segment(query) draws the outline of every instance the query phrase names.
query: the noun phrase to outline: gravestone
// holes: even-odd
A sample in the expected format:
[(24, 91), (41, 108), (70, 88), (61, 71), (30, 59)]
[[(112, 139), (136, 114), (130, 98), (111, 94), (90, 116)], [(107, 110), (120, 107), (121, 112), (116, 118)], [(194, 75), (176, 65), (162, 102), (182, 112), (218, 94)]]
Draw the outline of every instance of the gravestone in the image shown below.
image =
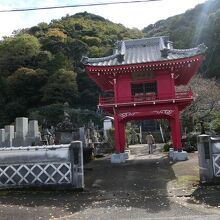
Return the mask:
[(68, 114), (69, 109), (69, 105), (66, 101), (66, 103), (64, 103), (64, 117), (62, 121), (63, 122), (58, 123), (55, 129), (55, 139), (57, 144), (68, 144), (72, 142), (73, 140), (73, 133), (75, 133), (75, 130), (72, 122), (71, 121), (69, 113)]
[(4, 147), (5, 143), (5, 129), (0, 129), (0, 147)]
[(39, 131), (38, 125), (38, 121), (36, 120), (32, 120), (28, 122), (28, 118), (24, 117), (18, 117), (20, 118), (16, 118), (15, 122), (16, 124), (16, 128), (15, 130), (14, 125), (6, 125), (4, 129), (0, 129), (0, 147), (18, 147), (23, 146), (40, 145), (41, 143), (41, 135)]
[(12, 141), (14, 138), (15, 134), (14, 130), (14, 126), (12, 125), (6, 125), (5, 128), (5, 147), (12, 147)]
[(28, 128), (28, 135), (32, 137), (38, 137), (39, 135), (38, 121), (36, 120), (30, 120), (28, 126), (29, 130)]
[(68, 144), (72, 142), (73, 140), (73, 133), (74, 129), (73, 128), (73, 124), (71, 122), (69, 117), (67, 116), (65, 116), (64, 120), (56, 126), (55, 133), (55, 137), (58, 143), (61, 144)]
[(26, 141), (26, 145), (29, 146), (40, 145), (41, 141), (41, 136), (39, 131), (38, 122), (37, 120), (30, 120), (28, 126), (28, 133)]
[(28, 118), (24, 117), (18, 117), (20, 118), (16, 118), (16, 133), (15, 137), (13, 141), (13, 146), (15, 147), (24, 146), (28, 145), (26, 144), (26, 140), (28, 132)]
[(107, 134), (107, 130), (114, 128), (113, 127), (112, 120), (107, 118), (108, 119), (104, 119), (103, 123), (104, 137), (106, 141), (108, 139)]

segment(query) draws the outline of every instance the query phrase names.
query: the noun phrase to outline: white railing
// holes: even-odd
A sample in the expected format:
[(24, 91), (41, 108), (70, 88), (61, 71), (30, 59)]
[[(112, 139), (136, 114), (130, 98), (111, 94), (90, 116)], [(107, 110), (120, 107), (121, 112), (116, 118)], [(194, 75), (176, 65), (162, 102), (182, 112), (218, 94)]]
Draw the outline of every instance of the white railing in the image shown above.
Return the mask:
[(220, 154), (214, 154), (212, 155), (213, 157), (213, 163), (214, 173), (215, 177), (220, 177)]
[(50, 185), (64, 185), (69, 186), (75, 188), (84, 188), (83, 156), (82, 142), (78, 141), (75, 141), (68, 145), (39, 146), (29, 147), (24, 147), (0, 148), (0, 188), (27, 186)]

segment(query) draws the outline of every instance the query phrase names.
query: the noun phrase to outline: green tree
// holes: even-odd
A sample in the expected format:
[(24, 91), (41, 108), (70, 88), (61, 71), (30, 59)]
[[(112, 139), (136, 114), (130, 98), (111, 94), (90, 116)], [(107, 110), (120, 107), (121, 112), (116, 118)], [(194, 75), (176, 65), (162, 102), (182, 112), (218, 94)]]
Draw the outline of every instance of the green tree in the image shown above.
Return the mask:
[(88, 49), (88, 45), (84, 42), (82, 40), (76, 39), (68, 38), (66, 43), (65, 46), (65, 52), (64, 52), (67, 57), (74, 63), (74, 67), (76, 67), (80, 62), (83, 55), (87, 54)]
[(59, 28), (50, 28), (47, 33), (46, 33), (44, 37), (41, 38), (41, 43), (42, 41), (43, 47), (44, 49), (49, 51), (53, 53), (57, 53), (62, 51), (64, 47), (65, 43), (67, 39), (67, 35), (62, 32)]
[(40, 38), (45, 35), (45, 34), (48, 30), (48, 24), (43, 22), (41, 23), (40, 23), (36, 26), (34, 26), (26, 30), (26, 32), (39, 38)]
[(211, 129), (212, 129), (218, 133), (219, 135), (220, 133), (220, 111), (219, 111), (220, 109), (216, 110), (218, 111), (213, 112), (212, 117), (212, 121), (211, 119), (210, 125)]
[(88, 78), (87, 74), (83, 71), (78, 74), (77, 75), (77, 81), (79, 94), (78, 105), (82, 107), (83, 108), (96, 109), (96, 108), (98, 101), (98, 96), (100, 92), (99, 88), (97, 86), (92, 80)]
[(202, 65), (201, 72), (204, 77), (211, 78), (216, 77), (217, 79), (220, 77), (219, 70), (220, 66), (219, 62), (220, 46), (220, 24), (219, 26), (220, 18), (220, 0), (211, 0), (206, 2), (203, 4), (198, 5), (193, 9), (189, 10), (182, 14), (171, 17), (165, 20), (161, 20), (144, 28), (143, 30), (145, 37), (161, 36), (166, 35), (170, 37), (170, 40), (174, 42), (175, 48), (187, 48), (196, 46), (199, 44), (204, 43), (208, 47), (207, 54), (206, 58)]
[(48, 51), (40, 51), (34, 59), (33, 62), (33, 66), (36, 68), (46, 69), (49, 70), (50, 65), (51, 63), (51, 66), (54, 61), (54, 57), (52, 53)]
[(8, 124), (14, 122), (16, 117), (27, 117), (28, 115), (27, 109), (28, 111), (26, 100), (23, 98), (17, 98), (13, 100), (11, 100), (5, 105), (4, 110), (5, 112), (3, 120), (5, 123), (3, 126), (8, 123)]
[(11, 101), (23, 99), (21, 105), (25, 105), (27, 108), (36, 107), (41, 105), (41, 99), (43, 95), (42, 92), (42, 87), (46, 84), (47, 80), (47, 73), (45, 70), (39, 69), (35, 70), (28, 68), (19, 68), (15, 73), (8, 77), (9, 91)]
[(192, 88), (194, 95), (195, 99), (190, 106), (187, 107), (182, 114), (182, 118), (185, 119), (185, 123), (184, 123), (187, 128), (191, 128), (193, 130), (194, 125), (197, 124), (199, 125), (201, 121), (208, 122), (208, 123), (212, 120), (211, 117), (212, 113), (216, 111), (219, 107), (219, 100), (220, 88), (213, 79), (207, 79), (200, 77), (202, 76), (197, 76), (193, 78), (193, 79), (190, 83), (190, 87)]
[(68, 102), (71, 106), (72, 105), (76, 102), (78, 95), (77, 85), (76, 80), (76, 74), (75, 72), (63, 69), (59, 69), (58, 71), (51, 76), (49, 78), (48, 82), (43, 89), (43, 93), (44, 93), (42, 100), (42, 101), (47, 104), (60, 103)]
[(0, 70), (3, 72), (9, 71), (7, 72), (12, 73), (18, 69), (18, 68), (27, 66), (31, 65), (32, 59), (39, 53), (40, 49), (40, 44), (37, 38), (28, 34), (19, 34), (19, 35), (12, 37), (5, 38), (4, 40), (0, 42)]
[(33, 120), (38, 120), (41, 125), (46, 122), (47, 125), (50, 126), (55, 126), (60, 122), (62, 121), (63, 117), (63, 104), (59, 103), (57, 104), (52, 104), (44, 106), (43, 106), (36, 108), (30, 109), (28, 113), (29, 118)]
[(60, 69), (66, 69), (70, 70), (74, 68), (73, 67), (72, 62), (63, 54), (65, 53), (60, 52), (55, 54), (54, 54), (52, 58), (48, 60), (47, 65), (45, 68), (47, 69), (50, 74), (51, 75), (58, 71)]

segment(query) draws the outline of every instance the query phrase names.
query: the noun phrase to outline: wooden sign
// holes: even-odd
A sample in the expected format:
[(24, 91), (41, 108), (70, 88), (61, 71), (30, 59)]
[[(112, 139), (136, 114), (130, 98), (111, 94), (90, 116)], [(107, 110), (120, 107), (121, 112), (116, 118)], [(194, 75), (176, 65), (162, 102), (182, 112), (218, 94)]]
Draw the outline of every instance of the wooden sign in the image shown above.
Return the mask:
[(155, 76), (154, 72), (146, 71), (139, 71), (135, 72), (132, 72), (131, 75), (132, 80), (138, 80), (151, 79), (155, 78)]

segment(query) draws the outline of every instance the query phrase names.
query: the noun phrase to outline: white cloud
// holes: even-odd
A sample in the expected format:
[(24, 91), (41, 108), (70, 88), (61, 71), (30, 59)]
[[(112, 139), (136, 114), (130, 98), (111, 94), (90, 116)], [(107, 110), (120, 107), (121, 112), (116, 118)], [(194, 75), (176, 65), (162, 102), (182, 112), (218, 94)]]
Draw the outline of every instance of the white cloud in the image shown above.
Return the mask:
[[(171, 16), (182, 13), (188, 9), (193, 7), (197, 4), (202, 3), (206, 0), (186, 0), (182, 1), (172, 0), (163, 0), (156, 2), (125, 4), (102, 6), (59, 9), (49, 10), (34, 11), (24, 12), (4, 13), (0, 13), (0, 31), (0, 37), (2, 36), (9, 35), (15, 30), (33, 26), (41, 22), (45, 22), (49, 23), (53, 19), (58, 19), (68, 14), (72, 15), (76, 13), (85, 11), (99, 15), (116, 23), (120, 23), (130, 28), (135, 27), (141, 29), (152, 23), (154, 23), (159, 20), (164, 19)], [(18, 0), (20, 1), (12, 0), (10, 1), (6, 0), (2, 0), (0, 4), (0, 9), (24, 8), (33, 7), (42, 7), (51, 6), (80, 4), (100, 2), (115, 2), (119, 0), (98, 0), (76, 1), (66, 0), (65, 2), (60, 0)]]
[[(23, 23), (23, 21), (20, 15), (19, 14), (1, 13), (0, 14), (0, 37), (4, 36), (8, 36), (12, 34), (12, 32), (20, 27)], [(11, 9), (10, 7), (7, 7), (0, 5), (0, 9), (2, 10)]]

